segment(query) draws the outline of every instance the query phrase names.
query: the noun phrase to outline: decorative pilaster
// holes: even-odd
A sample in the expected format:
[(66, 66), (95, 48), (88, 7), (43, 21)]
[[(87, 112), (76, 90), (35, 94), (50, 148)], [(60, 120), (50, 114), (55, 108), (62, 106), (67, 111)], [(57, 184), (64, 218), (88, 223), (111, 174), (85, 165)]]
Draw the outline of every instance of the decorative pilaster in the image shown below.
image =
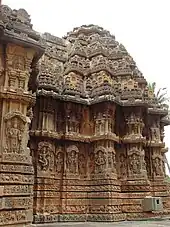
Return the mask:
[[(22, 9), (14, 12), (6, 6), (1, 6), (0, 11), (2, 22), (5, 18), (4, 28), (6, 26), (4, 33), (0, 38), (0, 82), (1, 86), (0, 91), (0, 101), (1, 105), (0, 112), (0, 136), (1, 140), (0, 149), (0, 181), (2, 196), (1, 200), (2, 204), (0, 208), (0, 226), (30, 226), (33, 219), (33, 195), (34, 173), (30, 151), (31, 150), (27, 147), (29, 138), (29, 128), (30, 120), (27, 112), (35, 102), (35, 95), (33, 95), (30, 87), (29, 86), (29, 82), (33, 72), (32, 66), (38, 61), (39, 48), (36, 49), (36, 43), (38, 46), (38, 39), (35, 41), (33, 37), (34, 33), (31, 28), (30, 19), (26, 11)], [(29, 31), (32, 31), (32, 41), (28, 42)], [(16, 33), (15, 24), (17, 20), (17, 35)], [(23, 36), (25, 32), (26, 30), (28, 33)], [(9, 21), (10, 26), (7, 25)], [(24, 29), (26, 25), (27, 29)], [(32, 44), (33, 41), (34, 47)]]

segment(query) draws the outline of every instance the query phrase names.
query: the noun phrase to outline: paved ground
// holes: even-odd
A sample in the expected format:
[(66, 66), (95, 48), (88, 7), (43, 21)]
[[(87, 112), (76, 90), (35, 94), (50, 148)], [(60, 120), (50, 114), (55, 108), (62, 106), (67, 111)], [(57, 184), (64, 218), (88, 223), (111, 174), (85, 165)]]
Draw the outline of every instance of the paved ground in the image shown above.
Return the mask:
[(126, 222), (115, 223), (117, 222), (111, 223), (77, 223), (61, 223), (45, 225), (37, 225), (37, 227), (71, 227), (170, 227), (170, 220), (164, 220), (160, 221), (136, 221), (132, 222), (130, 221)]

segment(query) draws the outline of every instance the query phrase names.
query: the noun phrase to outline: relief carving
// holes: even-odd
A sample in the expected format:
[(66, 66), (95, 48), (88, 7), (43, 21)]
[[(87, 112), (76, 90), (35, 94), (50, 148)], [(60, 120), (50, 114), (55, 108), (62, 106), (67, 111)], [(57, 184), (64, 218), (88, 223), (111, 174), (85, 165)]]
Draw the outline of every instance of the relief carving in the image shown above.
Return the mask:
[(163, 171), (162, 160), (160, 157), (154, 157), (152, 163), (153, 161), (153, 167), (154, 175), (157, 176), (162, 176), (163, 175)]
[(137, 148), (133, 147), (129, 152), (129, 157), (128, 155), (129, 161), (129, 170), (130, 174), (134, 175), (133, 174), (137, 175), (135, 174), (140, 174), (141, 172), (141, 158), (139, 154), (139, 152)]
[(79, 157), (79, 172), (81, 175), (85, 175), (86, 173), (86, 159), (84, 155), (82, 154), (80, 154)]
[(40, 142), (38, 145), (38, 163), (40, 170), (44, 171), (48, 171), (48, 170), (52, 171), (53, 167), (52, 165), (53, 161), (53, 154), (52, 145), (48, 142)]
[(19, 154), (23, 152), (23, 146), (22, 141), (24, 134), (25, 126), (26, 122), (26, 118), (19, 112), (13, 112), (6, 115), (4, 120), (5, 120), (6, 125), (5, 130), (6, 140), (6, 144), (5, 151), (9, 153), (17, 153)]
[(67, 172), (71, 174), (78, 174), (78, 155), (79, 151), (77, 147), (75, 146), (71, 146), (67, 148)]
[(56, 156), (56, 172), (60, 174), (63, 173), (64, 167), (64, 156), (63, 152), (59, 151)]
[(150, 129), (151, 131), (151, 140), (156, 142), (160, 142), (160, 129), (158, 128), (152, 128)]
[(103, 173), (105, 171), (106, 167), (106, 156), (105, 149), (102, 147), (98, 147), (95, 151), (95, 173)]
[(120, 166), (119, 164), (119, 169), (121, 177), (125, 177), (127, 174), (127, 160), (124, 154), (121, 154), (119, 158)]
[(112, 171), (110, 172), (116, 173), (116, 155), (114, 149), (110, 148), (109, 150), (108, 148), (108, 156), (107, 154), (108, 160), (108, 168)]
[[(146, 81), (138, 70), (133, 60), (122, 45), (118, 43), (110, 33), (101, 28), (91, 25), (77, 28), (63, 39), (47, 35), (42, 35), (45, 49), (45, 53), (40, 62), (40, 72), (35, 71), (36, 60), (43, 54), (43, 47), (38, 54), (39, 44), (36, 49), (36, 55), (28, 48), (32, 40), (35, 48), (39, 35), (33, 32), (29, 33), (31, 26), (29, 17), (24, 10), (14, 11), (10, 10), (12, 21), (8, 15), (4, 32), (10, 31), (8, 35), (18, 32), (17, 37), (22, 39), (23, 48), (10, 44), (4, 44), (0, 59), (0, 75), (5, 76), (2, 80), (7, 87), (7, 102), (5, 95), (1, 101), (2, 117), (2, 134), (3, 142), (2, 162), (0, 166), (1, 175), (0, 180), (5, 198), (7, 198), (5, 211), (0, 212), (1, 225), (9, 225), (13, 226), (19, 223), (30, 226), (32, 221), (32, 212), (34, 208), (34, 221), (42, 223), (48, 222), (84, 220), (110, 221), (147, 215), (141, 209), (141, 199), (152, 192), (152, 184), (147, 183), (142, 174), (149, 168), (151, 176), (162, 176), (164, 164), (158, 144), (149, 143), (150, 137), (155, 141), (163, 140), (162, 131), (160, 136), (159, 126), (151, 124), (153, 128), (149, 126), (150, 122), (148, 115), (149, 111), (155, 111), (154, 116), (158, 116), (159, 122), (164, 113), (161, 109), (157, 112), (155, 103), (147, 102), (144, 92), (146, 91)], [(159, 177), (153, 182), (155, 194), (167, 196), (166, 186), (159, 185)], [(3, 112), (13, 108), (19, 108), (27, 117), (16, 113), (5, 118), (3, 123)], [(35, 174), (32, 163), (32, 157), (26, 148), (28, 140), (28, 121), (30, 128), (29, 145), (32, 151)], [(31, 109), (35, 98), (31, 93), (31, 86), (37, 95), (36, 105), (33, 109), (34, 116)], [(125, 125), (123, 112), (127, 120), (127, 132), (125, 132)], [(121, 179), (117, 179), (117, 166)], [(29, 81), (29, 91), (24, 93)], [(24, 49), (24, 40), (29, 41)], [(144, 152), (143, 148), (147, 149), (148, 158)], [(33, 190), (33, 173), (35, 180), (35, 185)], [(157, 154), (150, 161), (150, 155)], [(34, 207), (31, 201), (34, 193)], [(85, 106), (87, 113), (82, 114)], [(39, 72), (38, 80), (36, 85), (36, 77)], [(144, 133), (149, 141), (143, 138)], [(2, 72), (4, 65), (6, 73)], [(143, 133), (144, 123), (146, 132)], [(23, 25), (24, 31), (20, 30)], [(30, 210), (27, 215), (26, 209)], [(33, 124), (30, 123), (34, 117)]]

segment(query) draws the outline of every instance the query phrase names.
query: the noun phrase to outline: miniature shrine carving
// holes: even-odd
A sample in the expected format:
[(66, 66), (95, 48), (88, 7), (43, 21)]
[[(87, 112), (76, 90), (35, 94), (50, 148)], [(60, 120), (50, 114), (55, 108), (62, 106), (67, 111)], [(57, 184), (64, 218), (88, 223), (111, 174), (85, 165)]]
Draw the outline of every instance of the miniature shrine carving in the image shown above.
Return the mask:
[(115, 37), (101, 27), (94, 25), (84, 25), (74, 29), (63, 38), (56, 37), (48, 33), (39, 34), (33, 30), (29, 14), (24, 9), (14, 10), (2, 5), (0, 9), (0, 114), (0, 136), (1, 140), (0, 149), (0, 226), (28, 226), (39, 224), (46, 226), (56, 222), (76, 221), (80, 222), (91, 221), (112, 221), (133, 220), (137, 218), (146, 218), (161, 214), (144, 212), (141, 205), (143, 199), (147, 196), (163, 197), (163, 209), (161, 215), (170, 214), (170, 205), (169, 186), (165, 179), (165, 160), (164, 127), (170, 124), (167, 108), (160, 106), (152, 91), (147, 87), (147, 82), (134, 61), (123, 45), (116, 41)]

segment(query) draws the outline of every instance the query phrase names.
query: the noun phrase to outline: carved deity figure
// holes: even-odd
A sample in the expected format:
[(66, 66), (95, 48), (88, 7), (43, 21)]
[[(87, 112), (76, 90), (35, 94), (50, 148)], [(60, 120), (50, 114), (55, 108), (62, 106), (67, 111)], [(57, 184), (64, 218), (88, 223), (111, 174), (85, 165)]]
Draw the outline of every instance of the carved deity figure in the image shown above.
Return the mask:
[(48, 170), (49, 166), (49, 154), (50, 156), (49, 151), (49, 147), (45, 145), (41, 147), (39, 151), (39, 156), (38, 161), (40, 165), (41, 170), (45, 171)]
[(13, 68), (17, 70), (24, 71), (25, 69), (25, 61), (24, 57), (20, 56), (19, 56), (15, 58), (13, 62)]
[(106, 157), (103, 151), (100, 150), (96, 153), (95, 158), (95, 172), (98, 173), (102, 173), (104, 171), (106, 164)]
[(162, 165), (161, 161), (159, 157), (156, 157), (153, 161), (153, 167), (155, 175), (158, 176), (162, 175)]
[(70, 150), (72, 151), (68, 152), (67, 162), (67, 166), (69, 173), (75, 174), (76, 172), (77, 174), (77, 162), (78, 164), (77, 160), (78, 162), (77, 152), (74, 150)]
[(145, 157), (146, 169), (148, 177), (149, 175), (150, 177), (150, 162), (149, 157)]
[(139, 174), (141, 169), (140, 165), (140, 161), (138, 156), (136, 154), (132, 154), (130, 158), (130, 167), (129, 165), (130, 169), (130, 172), (133, 174)]
[(160, 132), (159, 128), (151, 128), (151, 137), (152, 141), (159, 141), (160, 139)]
[(122, 155), (124, 154), (120, 155), (119, 159), (120, 163), (120, 168), (119, 166), (120, 170), (120, 175), (122, 176), (126, 176), (126, 167), (127, 169), (126, 163), (126, 159), (124, 155)]
[(86, 161), (85, 156), (81, 154), (80, 156), (79, 154), (79, 173), (83, 175), (86, 173)]
[(94, 163), (94, 154), (92, 153), (89, 154), (88, 167), (88, 171), (90, 174), (94, 173), (95, 166)]
[(56, 159), (56, 172), (58, 173), (62, 173), (63, 172), (64, 162), (64, 156), (62, 152), (58, 152)]
[(110, 168), (113, 173), (116, 171), (116, 157), (114, 152), (109, 152), (108, 155), (108, 168)]
[(16, 153), (20, 153), (21, 149), (20, 150), (21, 146), (22, 136), (22, 132), (19, 128), (18, 122), (17, 118), (15, 118), (11, 121), (13, 122), (8, 122), (7, 127), (6, 133), (7, 137), (7, 141), (8, 151)]

